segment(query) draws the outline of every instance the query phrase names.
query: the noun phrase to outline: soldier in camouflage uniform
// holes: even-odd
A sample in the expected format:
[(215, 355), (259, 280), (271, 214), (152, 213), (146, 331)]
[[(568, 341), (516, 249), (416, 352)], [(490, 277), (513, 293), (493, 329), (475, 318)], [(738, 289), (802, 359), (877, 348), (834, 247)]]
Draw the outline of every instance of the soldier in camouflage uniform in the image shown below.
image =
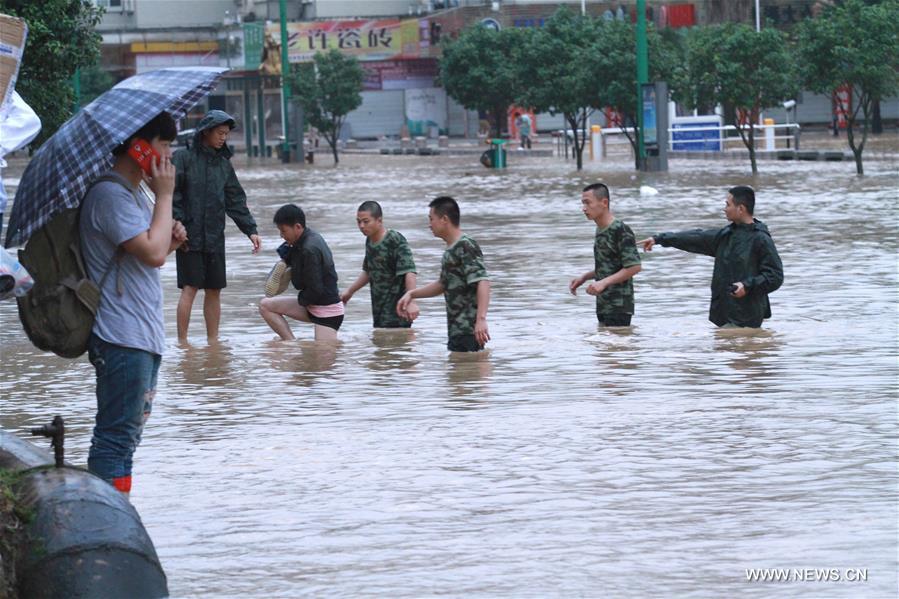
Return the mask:
[(608, 187), (600, 182), (586, 186), (582, 192), (582, 210), (586, 217), (596, 223), (594, 246), (595, 269), (573, 279), (569, 285), (570, 294), (576, 295), (576, 289), (589, 280), (594, 280), (586, 289), (588, 294), (596, 296), (596, 313), (600, 326), (629, 326), (634, 312), (633, 277), (641, 271), (641, 260), (637, 251), (635, 237), (630, 227), (620, 220), (615, 218), (609, 207), (610, 200)]
[(460, 227), (460, 213), (458, 205), (452, 197), (442, 196), (430, 202), (429, 225), (432, 233), (446, 242), (447, 248), (443, 255), (439, 280), (417, 289), (405, 293), (397, 305), (397, 313), (411, 320), (418, 316), (413, 300), (417, 298), (432, 297), (443, 294), (446, 302), (448, 341), (447, 348), (451, 351), (470, 352), (482, 350), (490, 339), (486, 317), (490, 298), (490, 285), (482, 253), (476, 241), (464, 234)]
[(365, 201), (359, 207), (357, 213), (357, 224), (361, 232), (366, 236), (365, 257), (363, 263), (363, 271), (356, 280), (340, 297), (344, 304), (348, 303), (355, 293), (365, 285), (370, 283), (370, 289), (373, 323), (375, 328), (407, 328), (411, 326), (411, 321), (397, 315), (396, 304), (406, 291), (416, 289), (416, 269), (411, 250), (404, 236), (398, 232), (384, 227), (381, 205), (374, 201)]
[(742, 327), (759, 328), (764, 320), (772, 316), (768, 295), (782, 286), (784, 278), (782, 262), (766, 225), (753, 217), (755, 198), (754, 190), (747, 186), (735, 186), (728, 190), (724, 212), (729, 225), (721, 229), (698, 230), (663, 233), (637, 242), (648, 252), (656, 244), (673, 247), (686, 251), (715, 257), (711, 288), (709, 320), (718, 326), (727, 328)]

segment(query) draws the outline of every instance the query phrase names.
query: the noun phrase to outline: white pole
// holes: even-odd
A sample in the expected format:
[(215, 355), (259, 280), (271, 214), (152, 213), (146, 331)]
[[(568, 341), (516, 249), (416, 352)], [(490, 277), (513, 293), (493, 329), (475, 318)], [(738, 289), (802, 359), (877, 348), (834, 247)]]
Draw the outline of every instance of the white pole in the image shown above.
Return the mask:
[(582, 16), (585, 16), (586, 12), (586, 0), (581, 0), (581, 12)]
[[(759, 0), (755, 0), (755, 9), (756, 31), (760, 33), (760, 13)], [(760, 111), (759, 116), (759, 124), (763, 124), (763, 111)]]

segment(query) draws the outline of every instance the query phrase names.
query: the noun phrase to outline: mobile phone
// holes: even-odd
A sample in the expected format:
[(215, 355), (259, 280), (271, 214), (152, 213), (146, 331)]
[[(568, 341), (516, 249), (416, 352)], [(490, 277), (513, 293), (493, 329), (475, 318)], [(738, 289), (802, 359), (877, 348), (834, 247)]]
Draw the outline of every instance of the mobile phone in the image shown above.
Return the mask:
[(151, 146), (149, 142), (141, 138), (135, 138), (128, 149), (128, 155), (138, 163), (141, 168), (148, 176), (151, 175), (151, 166), (153, 162), (160, 158), (160, 154)]

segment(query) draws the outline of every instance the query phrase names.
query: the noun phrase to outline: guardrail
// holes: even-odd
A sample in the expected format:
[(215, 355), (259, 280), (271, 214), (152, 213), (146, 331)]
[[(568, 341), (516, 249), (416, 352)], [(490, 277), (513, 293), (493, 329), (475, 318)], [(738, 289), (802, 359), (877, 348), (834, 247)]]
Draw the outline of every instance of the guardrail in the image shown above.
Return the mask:
[[(726, 151), (729, 144), (739, 143), (738, 149), (745, 149), (745, 145), (739, 133), (739, 129), (749, 129), (749, 125), (738, 127), (731, 125), (724, 126), (676, 127), (669, 128), (668, 146), (669, 152), (688, 151), (701, 151), (706, 150), (709, 143), (719, 143), (719, 149), (714, 151)], [(757, 150), (765, 150), (772, 151), (776, 150), (779, 141), (784, 141), (786, 148), (799, 149), (801, 128), (799, 124), (793, 123), (752, 125), (756, 131), (755, 140)], [(707, 132), (718, 132), (717, 136), (700, 137), (699, 139), (674, 139), (676, 133)], [(777, 135), (778, 129), (784, 130), (785, 134)]]
[[(668, 129), (668, 151), (674, 153), (684, 151), (725, 151), (733, 149), (745, 149), (745, 145), (739, 134), (738, 127), (731, 125), (705, 126), (672, 127)], [(798, 150), (800, 146), (801, 126), (795, 123), (754, 125), (756, 150), (776, 151), (779, 145), (783, 148)], [(590, 132), (578, 131), (589, 136), (585, 148), (589, 151), (589, 160), (606, 158), (610, 146), (624, 146), (633, 157), (633, 148), (626, 134), (633, 136), (635, 131), (634, 127), (613, 127), (601, 128), (594, 126)], [(569, 158), (569, 147), (573, 142), (573, 131), (569, 129), (561, 129), (551, 132), (556, 141), (556, 152), (559, 157)], [(700, 134), (697, 139), (686, 138), (676, 139), (676, 133)], [(706, 132), (717, 132), (712, 135), (702, 135)], [(750, 125), (740, 127), (745, 131)], [(717, 148), (709, 148), (714, 144)], [(574, 156), (573, 148), (570, 155)]]

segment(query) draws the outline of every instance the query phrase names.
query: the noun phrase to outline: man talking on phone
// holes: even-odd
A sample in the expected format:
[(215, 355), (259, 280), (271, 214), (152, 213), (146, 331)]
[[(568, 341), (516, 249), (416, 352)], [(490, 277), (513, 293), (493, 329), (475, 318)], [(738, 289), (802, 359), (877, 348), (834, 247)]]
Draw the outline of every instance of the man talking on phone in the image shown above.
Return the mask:
[[(163, 111), (113, 151), (114, 159), (112, 170), (100, 176), (92, 185), (82, 201), (79, 225), (83, 253), (90, 278), (99, 284), (101, 297), (88, 346), (89, 358), (96, 371), (96, 394), (98, 407), (88, 460), (89, 470), (110, 483), (126, 496), (131, 492), (132, 459), (151, 409), (165, 341), (162, 292), (159, 271), (167, 256), (187, 239), (184, 227), (172, 218), (172, 199), (175, 175), (170, 146), (177, 133), (175, 120)], [(145, 179), (155, 196), (155, 204), (138, 188)]]
[(728, 191), (723, 214), (731, 224), (721, 229), (697, 230), (661, 234), (636, 242), (649, 252), (656, 243), (686, 251), (715, 257), (711, 289), (709, 320), (720, 327), (760, 327), (763, 320), (772, 317), (768, 296), (782, 285), (784, 276), (781, 260), (766, 225), (754, 218), (755, 192), (750, 186), (735, 186)]
[(190, 240), (177, 254), (177, 285), (182, 290), (177, 309), (177, 332), (179, 341), (186, 342), (193, 303), (199, 289), (204, 289), (203, 311), (208, 340), (215, 341), (218, 337), (221, 312), (221, 291), (226, 285), (225, 250), (225, 216), (229, 216), (243, 233), (249, 237), (254, 254), (262, 247), (255, 221), (247, 206), (247, 197), (230, 162), (233, 153), (226, 140), (236, 124), (233, 117), (221, 110), (212, 110), (205, 115), (196, 128), (194, 139), (189, 148), (178, 150), (173, 157), (177, 172), (173, 206), (175, 218), (184, 223)]

